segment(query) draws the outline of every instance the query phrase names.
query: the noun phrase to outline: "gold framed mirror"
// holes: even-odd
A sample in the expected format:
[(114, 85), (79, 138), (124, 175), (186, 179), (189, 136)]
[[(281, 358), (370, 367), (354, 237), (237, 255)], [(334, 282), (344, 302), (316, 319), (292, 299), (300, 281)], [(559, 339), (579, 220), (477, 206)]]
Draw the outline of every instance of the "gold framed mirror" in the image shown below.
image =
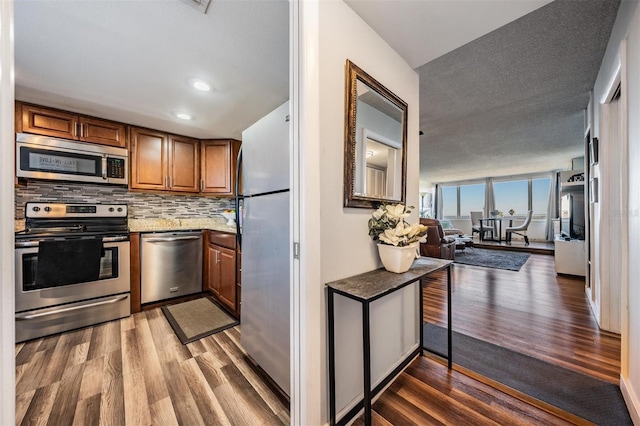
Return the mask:
[(407, 115), (407, 104), (384, 86), (348, 59), (346, 65), (346, 113), (345, 128), (344, 207), (376, 208), (382, 203), (405, 203), (406, 181)]

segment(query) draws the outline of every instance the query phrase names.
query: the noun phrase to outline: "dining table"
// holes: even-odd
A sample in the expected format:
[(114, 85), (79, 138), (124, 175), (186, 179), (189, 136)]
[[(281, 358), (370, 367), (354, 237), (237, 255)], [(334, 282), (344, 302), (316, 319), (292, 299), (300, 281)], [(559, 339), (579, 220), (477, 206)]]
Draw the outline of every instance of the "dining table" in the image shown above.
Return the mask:
[[(524, 219), (517, 216), (496, 216), (494, 217), (489, 217), (480, 219), (480, 224), (482, 228), (492, 228), (494, 231), (492, 238), (484, 238), (484, 233), (480, 233), (480, 241), (489, 241), (502, 242), (502, 222), (508, 219), (509, 223), (508, 227), (512, 227), (514, 219)], [(495, 231), (497, 227), (497, 239)]]

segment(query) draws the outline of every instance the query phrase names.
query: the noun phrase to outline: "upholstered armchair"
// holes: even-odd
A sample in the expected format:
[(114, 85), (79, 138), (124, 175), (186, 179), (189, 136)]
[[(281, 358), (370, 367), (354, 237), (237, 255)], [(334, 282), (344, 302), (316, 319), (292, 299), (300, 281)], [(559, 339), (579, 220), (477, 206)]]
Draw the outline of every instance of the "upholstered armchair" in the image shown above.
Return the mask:
[(455, 238), (450, 236), (445, 236), (444, 232), (439, 220), (433, 219), (421, 218), (420, 223), (428, 227), (427, 234), (427, 243), (420, 243), (420, 255), (425, 256), (453, 260), (455, 255)]
[(439, 219), (440, 223), (443, 229), (445, 236), (461, 236), (464, 234), (463, 231), (457, 228), (454, 228), (450, 220), (444, 219)]

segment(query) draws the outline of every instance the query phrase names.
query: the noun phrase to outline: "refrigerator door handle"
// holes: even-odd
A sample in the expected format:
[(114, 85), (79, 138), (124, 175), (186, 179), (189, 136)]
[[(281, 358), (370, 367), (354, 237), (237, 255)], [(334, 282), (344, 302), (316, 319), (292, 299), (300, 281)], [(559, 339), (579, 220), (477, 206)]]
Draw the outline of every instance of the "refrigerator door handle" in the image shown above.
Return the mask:
[(242, 245), (242, 232), (240, 212), (240, 189), (239, 185), (241, 169), (242, 165), (242, 155), (243, 149), (240, 145), (236, 162), (235, 187), (235, 210), (236, 236), (238, 248), (241, 249)]

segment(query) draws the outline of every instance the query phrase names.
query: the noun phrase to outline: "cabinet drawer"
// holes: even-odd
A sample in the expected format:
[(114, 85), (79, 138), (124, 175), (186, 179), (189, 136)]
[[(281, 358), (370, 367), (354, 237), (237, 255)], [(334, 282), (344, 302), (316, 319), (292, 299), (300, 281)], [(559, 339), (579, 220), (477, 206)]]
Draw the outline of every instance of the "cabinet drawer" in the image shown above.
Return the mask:
[(209, 242), (216, 245), (227, 248), (235, 250), (236, 246), (236, 235), (234, 234), (220, 232), (214, 231), (209, 231)]

